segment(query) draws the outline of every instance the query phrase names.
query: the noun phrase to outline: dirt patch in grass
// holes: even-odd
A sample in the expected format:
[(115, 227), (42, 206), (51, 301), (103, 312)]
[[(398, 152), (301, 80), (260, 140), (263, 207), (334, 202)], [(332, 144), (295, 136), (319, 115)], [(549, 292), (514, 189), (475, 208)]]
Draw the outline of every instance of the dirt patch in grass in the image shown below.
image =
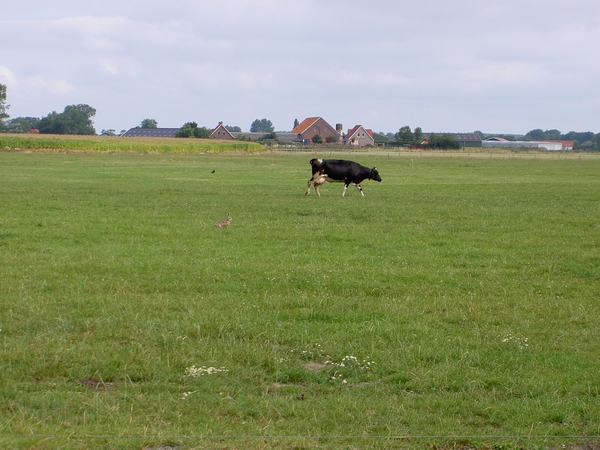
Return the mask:
[(555, 446), (550, 448), (550, 450), (600, 450), (600, 442), (591, 442), (593, 443), (573, 444), (567, 444)]
[(322, 370), (325, 366), (325, 365), (320, 363), (310, 362), (311, 363), (306, 363), (301, 365), (306, 369), (311, 372), (316, 373)]
[(84, 379), (79, 380), (79, 383), (84, 386), (98, 391), (105, 392), (109, 391), (114, 389), (115, 385), (111, 382), (105, 382), (97, 380), (92, 378)]

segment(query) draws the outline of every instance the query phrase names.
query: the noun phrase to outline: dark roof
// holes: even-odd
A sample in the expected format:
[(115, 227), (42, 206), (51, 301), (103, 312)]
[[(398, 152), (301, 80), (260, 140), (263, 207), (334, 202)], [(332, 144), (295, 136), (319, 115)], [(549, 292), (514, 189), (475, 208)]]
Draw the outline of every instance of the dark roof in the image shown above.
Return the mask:
[(261, 132), (230, 132), (235, 139), (245, 139), (255, 141), (260, 139), (267, 133)]
[(180, 128), (144, 128), (136, 127), (130, 129), (121, 136), (126, 137), (175, 137)]
[(302, 142), (302, 138), (300, 134), (289, 132), (280, 132), (278, 133), (276, 132), (277, 139), (281, 142)]
[(390, 142), (390, 138), (382, 134), (374, 132), (373, 135), (373, 136), (375, 143), (388, 143)]
[[(290, 132), (275, 132), (276, 138), (279, 142), (302, 142), (302, 138), (299, 134)], [(231, 134), (237, 139), (246, 139), (254, 141), (258, 140), (264, 137), (268, 133), (260, 132), (232, 132)]]
[[(454, 136), (458, 141), (463, 142), (467, 142), (471, 141), (476, 142), (481, 142), (482, 140), (478, 133), (437, 133), (436, 131), (435, 135), (441, 135), (448, 134)], [(428, 140), (431, 133), (423, 133), (423, 139)]]

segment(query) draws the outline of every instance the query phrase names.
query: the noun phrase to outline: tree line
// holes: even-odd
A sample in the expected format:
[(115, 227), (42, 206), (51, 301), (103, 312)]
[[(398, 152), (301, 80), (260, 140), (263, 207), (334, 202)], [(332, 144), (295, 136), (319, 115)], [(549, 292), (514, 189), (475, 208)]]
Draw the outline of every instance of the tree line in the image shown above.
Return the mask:
[[(475, 131), (483, 140), (493, 137), (501, 137), (510, 141), (515, 141), (519, 140), (528, 141), (559, 141), (564, 140), (573, 141), (573, 150), (600, 151), (600, 133), (594, 133), (590, 131), (582, 132), (571, 131), (563, 134), (557, 129), (546, 130), (538, 129), (534, 129), (523, 135), (487, 134), (480, 131)], [(461, 147), (454, 134), (444, 133), (434, 133), (424, 134), (421, 128), (417, 127), (413, 132), (409, 126), (402, 126), (396, 134), (389, 133), (384, 135), (391, 139), (390, 146), (416, 146), (424, 148), (437, 149), (456, 149)]]

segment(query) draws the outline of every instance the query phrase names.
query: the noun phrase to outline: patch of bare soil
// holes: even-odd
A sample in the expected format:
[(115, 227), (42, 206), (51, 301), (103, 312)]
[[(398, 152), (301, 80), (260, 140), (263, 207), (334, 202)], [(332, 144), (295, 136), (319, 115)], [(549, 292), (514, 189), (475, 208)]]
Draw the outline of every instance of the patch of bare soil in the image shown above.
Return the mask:
[(114, 387), (114, 383), (110, 382), (106, 382), (98, 380), (91, 378), (83, 379), (79, 380), (79, 383), (88, 388), (104, 392), (112, 390)]
[(177, 446), (173, 446), (165, 445), (166, 446), (152, 447), (143, 447), (143, 449), (141, 450), (178, 450), (182, 447)]
[(313, 362), (309, 362), (302, 365), (304, 368), (311, 372), (315, 373), (320, 371), (326, 366), (323, 364)]
[(593, 443), (576, 444), (572, 444), (560, 445), (550, 448), (550, 450), (600, 450), (600, 442), (591, 442)]

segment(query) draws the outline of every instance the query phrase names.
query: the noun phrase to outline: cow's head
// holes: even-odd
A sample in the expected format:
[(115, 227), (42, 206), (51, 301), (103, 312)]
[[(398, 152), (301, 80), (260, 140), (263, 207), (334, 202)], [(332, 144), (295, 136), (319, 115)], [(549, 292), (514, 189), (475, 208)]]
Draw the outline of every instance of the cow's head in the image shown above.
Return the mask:
[(369, 178), (376, 181), (381, 182), (382, 180), (376, 168), (372, 168), (370, 174)]

